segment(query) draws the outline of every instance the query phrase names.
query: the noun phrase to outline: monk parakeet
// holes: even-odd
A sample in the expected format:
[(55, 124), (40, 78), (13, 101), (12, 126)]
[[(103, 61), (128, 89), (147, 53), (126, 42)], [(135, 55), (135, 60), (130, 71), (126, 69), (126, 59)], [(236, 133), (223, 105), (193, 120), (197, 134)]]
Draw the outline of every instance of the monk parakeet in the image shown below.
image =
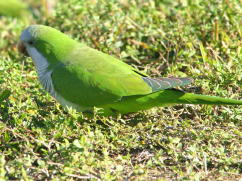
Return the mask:
[(33, 60), (37, 70), (39, 80), (45, 90), (64, 106), (71, 107), (83, 112), (92, 112), (94, 107), (101, 108), (100, 112), (104, 115), (113, 115), (117, 113), (125, 114), (139, 111), (149, 109), (156, 106), (164, 106), (178, 104), (205, 104), (228, 105), (241, 105), (242, 101), (217, 97), (194, 94), (175, 89), (178, 86), (184, 86), (192, 82), (192, 78), (152, 78), (127, 64), (109, 55), (89, 47), (70, 38), (66, 35), (55, 29), (47, 26), (39, 25), (31, 25), (22, 32), (19, 45), (19, 50), (28, 54)]

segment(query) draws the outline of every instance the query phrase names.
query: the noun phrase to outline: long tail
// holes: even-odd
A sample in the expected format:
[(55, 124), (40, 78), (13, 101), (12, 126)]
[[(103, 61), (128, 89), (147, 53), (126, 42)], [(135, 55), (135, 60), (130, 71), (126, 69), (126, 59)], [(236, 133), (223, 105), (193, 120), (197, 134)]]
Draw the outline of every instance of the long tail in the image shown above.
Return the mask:
[(173, 89), (168, 89), (161, 91), (148, 95), (144, 96), (143, 99), (145, 99), (146, 97), (147, 101), (145, 102), (153, 103), (153, 106), (163, 106), (171, 104), (202, 104), (221, 105), (242, 105), (242, 100), (238, 100), (226, 98), (223, 98), (215, 96), (200, 95), (200, 94), (187, 93), (179, 90)]
[(149, 108), (155, 107), (166, 106), (178, 104), (203, 104), (224, 105), (242, 105), (242, 100), (237, 100), (211, 96), (202, 95), (190, 93), (186, 93), (182, 91), (174, 89), (168, 89), (160, 91), (151, 94), (138, 96), (131, 96), (122, 98), (121, 101), (115, 103), (111, 105), (107, 105), (107, 107), (104, 107), (107, 114), (112, 114), (112, 111), (116, 111), (125, 114), (125, 113), (136, 112), (142, 110), (151, 109)]
[(198, 94), (186, 93), (185, 94), (177, 99), (177, 103), (186, 104), (203, 104), (226, 105), (242, 105), (242, 100), (238, 100), (232, 99), (224, 98), (213, 96), (202, 95)]

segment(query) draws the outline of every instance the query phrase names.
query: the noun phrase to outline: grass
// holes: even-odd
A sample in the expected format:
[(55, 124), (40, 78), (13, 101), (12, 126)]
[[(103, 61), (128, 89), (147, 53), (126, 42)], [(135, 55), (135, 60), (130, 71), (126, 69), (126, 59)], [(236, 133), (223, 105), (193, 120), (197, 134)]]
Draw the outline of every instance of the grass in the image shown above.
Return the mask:
[[(80, 179), (109, 180), (239, 180), (241, 172), (241, 153), (240, 136), (241, 110), (239, 106), (178, 105), (173, 107), (159, 108), (124, 116), (117, 118), (108, 118), (95, 116), (91, 119), (85, 117), (71, 109), (66, 111), (49, 95), (43, 91), (40, 85), (31, 59), (24, 57), (17, 52), (16, 46), (20, 33), (28, 24), (33, 23), (45, 24), (57, 28), (79, 41), (84, 42), (90, 46), (117, 57), (152, 76), (185, 76), (194, 77), (196, 81), (191, 87), (187, 87), (187, 91), (240, 99), (241, 95), (241, 66), (242, 52), (240, 38), (242, 34), (241, 29), (241, 16), (242, 10), (239, 1), (233, 0), (214, 0), (204, 1), (200, 0), (154, 1), (130, 0), (92, 1), (64, 0), (57, 4), (54, 14), (48, 16), (39, 9), (33, 10), (35, 14), (28, 23), (20, 19), (9, 17), (0, 17), (0, 95), (5, 90), (5, 96), (0, 96), (0, 180), (76, 180)], [(10, 97), (6, 96), (7, 90), (11, 91)]]

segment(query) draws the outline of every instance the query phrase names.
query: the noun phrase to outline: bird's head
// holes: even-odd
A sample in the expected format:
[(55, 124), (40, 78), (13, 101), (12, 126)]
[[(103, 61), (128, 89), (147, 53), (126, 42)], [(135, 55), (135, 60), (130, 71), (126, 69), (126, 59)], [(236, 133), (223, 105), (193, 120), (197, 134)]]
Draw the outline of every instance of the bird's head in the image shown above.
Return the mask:
[(32, 35), (34, 35), (33, 31), (34, 32), (36, 28), (36, 26), (31, 25), (33, 26), (30, 26), (23, 31), (20, 37), (20, 41), (18, 43), (18, 48), (19, 52), (23, 53), (24, 55), (29, 56), (29, 55), (27, 51), (27, 49), (33, 48), (34, 46), (34, 41), (36, 44), (36, 38)]
[(21, 33), (20, 40), (18, 44), (18, 48), (20, 52), (31, 57), (35, 63), (38, 61), (40, 61), (39, 58), (41, 56), (43, 57), (51, 64), (55, 63), (64, 58), (68, 53), (76, 44), (76, 42), (64, 34), (54, 28), (42, 25), (32, 25), (28, 27)]

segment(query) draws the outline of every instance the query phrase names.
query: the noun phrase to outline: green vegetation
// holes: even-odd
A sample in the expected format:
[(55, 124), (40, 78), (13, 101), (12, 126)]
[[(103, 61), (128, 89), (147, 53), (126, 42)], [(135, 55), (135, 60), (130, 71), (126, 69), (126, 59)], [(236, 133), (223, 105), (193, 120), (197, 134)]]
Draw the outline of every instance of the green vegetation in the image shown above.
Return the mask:
[(0, 15), (11, 16), (15, 17), (19, 17), (22, 16), (27, 15), (27, 7), (25, 3), (20, 0), (0, 0)]
[[(162, 108), (155, 108), (151, 110), (114, 118), (99, 117), (95, 115), (91, 118), (83, 117), (83, 115), (72, 110), (65, 111), (53, 98), (41, 89), (31, 58), (25, 58), (17, 52), (16, 45), (22, 30), (27, 26), (26, 21), (9, 17), (1, 17), (0, 22), (0, 153), (0, 180), (51, 180), (99, 179), (108, 180), (149, 180), (153, 179), (170, 180), (240, 180), (240, 158), (241, 148), (239, 140), (241, 136), (240, 128), (241, 118), (241, 106), (207, 106), (191, 105)], [(242, 10), (239, 0), (215, 0), (203, 1), (179, 0), (175, 1), (169, 0), (92, 0), (88, 1), (72, 0), (62, 0), (57, 6), (54, 14), (48, 17), (41, 14), (42, 10), (35, 14), (33, 23), (45, 24), (61, 30), (76, 39), (84, 42), (92, 47), (113, 55), (153, 76), (185, 76), (192, 77), (196, 80), (192, 87), (186, 87), (187, 91), (240, 99), (241, 93), (241, 69), (242, 49), (240, 39), (242, 35), (240, 23)]]

